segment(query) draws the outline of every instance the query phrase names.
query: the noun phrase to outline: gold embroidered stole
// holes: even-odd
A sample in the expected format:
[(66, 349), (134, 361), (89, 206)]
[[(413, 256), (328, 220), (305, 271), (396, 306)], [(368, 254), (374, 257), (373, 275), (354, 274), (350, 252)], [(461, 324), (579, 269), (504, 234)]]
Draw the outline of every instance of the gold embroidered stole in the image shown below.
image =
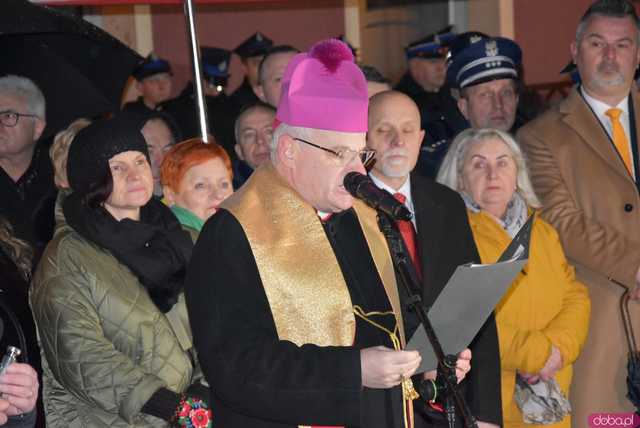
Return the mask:
[(223, 203), (222, 207), (230, 211), (242, 226), (252, 250), (269, 303), (279, 338), (300, 345), (311, 343), (321, 346), (352, 346), (355, 336), (355, 321), (349, 292), (336, 258), (315, 209), (303, 201), (300, 197), (270, 165), (256, 169), (242, 188)]
[[(255, 171), (243, 187), (223, 202), (222, 207), (230, 212), (240, 223), (250, 245), (271, 310), (279, 339), (291, 341), (299, 346), (310, 343), (322, 346), (352, 346), (355, 338), (355, 322), (354, 311), (349, 292), (336, 257), (315, 209), (303, 200), (297, 192), (289, 186), (269, 162)], [(380, 275), (399, 328), (401, 345), (405, 346), (405, 338), (400, 303), (392, 261), (383, 235), (379, 230), (375, 211), (356, 200), (354, 207), (376, 267)]]

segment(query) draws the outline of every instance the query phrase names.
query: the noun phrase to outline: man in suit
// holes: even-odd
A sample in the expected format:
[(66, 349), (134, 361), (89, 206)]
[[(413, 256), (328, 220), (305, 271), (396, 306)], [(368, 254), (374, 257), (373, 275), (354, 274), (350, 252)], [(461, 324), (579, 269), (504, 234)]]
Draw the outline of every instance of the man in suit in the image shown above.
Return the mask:
[[(369, 174), (375, 184), (400, 198), (414, 215), (412, 221), (417, 233), (413, 246), (410, 238), (405, 240), (417, 271), (421, 272), (424, 304), (431, 306), (458, 265), (480, 260), (467, 219), (465, 206), (458, 194), (439, 184), (412, 171), (416, 165), (424, 130), (420, 128), (421, 120), (417, 105), (405, 94), (393, 90), (374, 95), (369, 102), (369, 130), (367, 136), (367, 147), (376, 150), (376, 162)], [(496, 427), (502, 424), (501, 410), (499, 353), (495, 321), (492, 315), (483, 327), (471, 346), (474, 360), (473, 368), (464, 384), (465, 394), (472, 412), (480, 422), (479, 427)], [(416, 316), (405, 312), (404, 317), (408, 338), (418, 326)], [(434, 426), (447, 426), (446, 421), (430, 411), (423, 416)]]
[(625, 0), (600, 0), (591, 5), (580, 21), (575, 40), (571, 45), (571, 53), (582, 80), (581, 86), (575, 88), (564, 101), (520, 130), (518, 139), (529, 158), (533, 184), (543, 203), (543, 215), (559, 232), (565, 251), (576, 267), (578, 276), (589, 288), (592, 302), (592, 320), (589, 335), (581, 356), (576, 363), (571, 393), (575, 427), (587, 426), (588, 415), (597, 412), (628, 412), (634, 409), (627, 397), (625, 381), (628, 350), (619, 304), (622, 293), (629, 293), (632, 324), (640, 325), (639, 287), (640, 243), (640, 217), (638, 131), (640, 123), (640, 101), (633, 78), (640, 59), (639, 40), (639, 21), (633, 5)]

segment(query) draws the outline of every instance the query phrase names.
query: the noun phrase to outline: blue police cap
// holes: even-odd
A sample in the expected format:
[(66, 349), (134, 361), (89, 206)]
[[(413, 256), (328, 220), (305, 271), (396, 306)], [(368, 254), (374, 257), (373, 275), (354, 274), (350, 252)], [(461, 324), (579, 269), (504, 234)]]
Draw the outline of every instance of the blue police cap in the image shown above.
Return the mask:
[(453, 26), (449, 26), (436, 33), (431, 34), (421, 39), (414, 41), (405, 48), (407, 59), (416, 58), (423, 58), (427, 59), (432, 58), (445, 58), (447, 54), (450, 43), (456, 38), (456, 34), (452, 30)]
[(242, 58), (247, 58), (264, 55), (273, 45), (273, 41), (269, 38), (260, 32), (257, 32), (248, 38), (235, 48), (233, 52)]
[(448, 60), (447, 81), (452, 87), (460, 89), (493, 80), (509, 78), (518, 79), (518, 68), (522, 60), (522, 53), (520, 47), (512, 40), (500, 37), (484, 37), (478, 34), (464, 33), (461, 43), (459, 40), (453, 43), (457, 51), (452, 50), (451, 55)]
[(156, 55), (151, 52), (133, 71), (132, 75), (137, 81), (141, 81), (147, 78), (157, 74), (165, 73), (172, 74), (171, 66), (168, 61), (160, 58)]
[(205, 78), (210, 78), (219, 77), (225, 78), (229, 77), (229, 69), (231, 52), (225, 49), (213, 47), (201, 47), (201, 54), (203, 73), (205, 74)]

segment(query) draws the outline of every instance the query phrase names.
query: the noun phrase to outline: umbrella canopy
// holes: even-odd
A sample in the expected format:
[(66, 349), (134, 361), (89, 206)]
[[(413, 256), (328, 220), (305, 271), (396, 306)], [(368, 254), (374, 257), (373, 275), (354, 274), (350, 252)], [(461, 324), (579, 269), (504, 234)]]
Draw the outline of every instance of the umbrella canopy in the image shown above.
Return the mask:
[(51, 8), (32, 4), (26, 0), (3, 0), (3, 12), (0, 16), (0, 49), (3, 58), (0, 64), (0, 75), (16, 74), (31, 78), (40, 88), (46, 97), (47, 119), (46, 135), (50, 135), (67, 126), (70, 122), (79, 117), (92, 117), (118, 110), (123, 89), (132, 70), (142, 58), (135, 52), (106, 32), (80, 18), (69, 16)]

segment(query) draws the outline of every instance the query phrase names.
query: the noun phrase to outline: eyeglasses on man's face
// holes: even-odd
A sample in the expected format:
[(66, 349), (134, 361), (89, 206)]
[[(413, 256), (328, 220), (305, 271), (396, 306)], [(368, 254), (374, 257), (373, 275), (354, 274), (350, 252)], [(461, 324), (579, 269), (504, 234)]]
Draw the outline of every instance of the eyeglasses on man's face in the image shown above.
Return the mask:
[(360, 160), (365, 167), (372, 161), (375, 155), (376, 151), (371, 149), (365, 149), (356, 151), (348, 149), (342, 149), (334, 150), (321, 146), (300, 138), (292, 138), (295, 140), (311, 146), (320, 149), (333, 155), (333, 158), (337, 160), (337, 163), (343, 166), (348, 164), (358, 156)]
[(0, 122), (3, 126), (8, 127), (15, 127), (19, 121), (20, 117), (28, 117), (37, 118), (37, 115), (33, 114), (25, 114), (19, 113), (9, 110), (5, 111), (0, 111)]

